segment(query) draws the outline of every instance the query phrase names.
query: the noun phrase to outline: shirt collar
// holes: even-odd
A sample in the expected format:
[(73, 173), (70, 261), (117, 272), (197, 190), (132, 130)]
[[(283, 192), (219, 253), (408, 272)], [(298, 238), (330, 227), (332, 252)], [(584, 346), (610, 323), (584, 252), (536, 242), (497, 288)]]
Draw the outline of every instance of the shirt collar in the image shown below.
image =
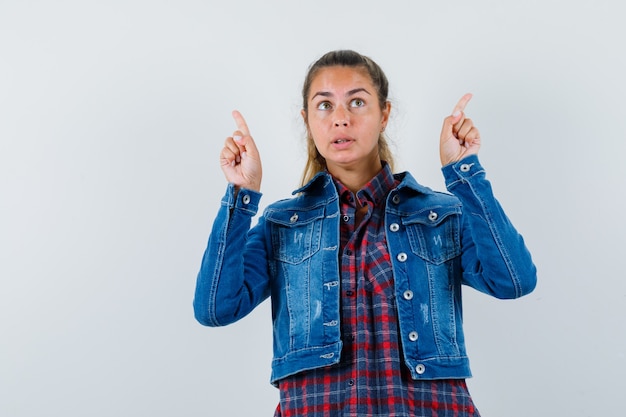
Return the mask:
[[(306, 184), (295, 190), (291, 193), (294, 195), (301, 193), (316, 192), (315, 190), (319, 191), (329, 186), (333, 188), (333, 192), (336, 188), (333, 179), (327, 171), (320, 171)], [(430, 188), (419, 184), (409, 172), (402, 172), (393, 175), (398, 190), (407, 189), (417, 193), (432, 194), (433, 192)], [(387, 166), (387, 164), (383, 162), (383, 171), (390, 170)]]
[[(356, 193), (356, 197), (359, 201), (361, 206), (365, 205), (367, 201), (372, 202), (376, 205), (384, 203), (386, 197), (391, 190), (397, 186), (399, 182), (394, 177), (390, 167), (386, 162), (382, 161), (383, 168), (367, 183)], [(351, 191), (337, 179), (333, 177), (333, 181), (337, 189), (340, 201), (354, 204), (354, 197)]]

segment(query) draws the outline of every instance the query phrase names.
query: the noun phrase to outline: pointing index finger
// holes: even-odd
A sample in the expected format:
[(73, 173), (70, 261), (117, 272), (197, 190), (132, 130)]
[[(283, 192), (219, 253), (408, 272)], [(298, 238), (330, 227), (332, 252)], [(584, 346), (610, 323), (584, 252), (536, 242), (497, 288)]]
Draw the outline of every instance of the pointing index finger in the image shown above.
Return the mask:
[(471, 93), (467, 93), (462, 97), (456, 105), (453, 111), (453, 115), (455, 115), (461, 112), (463, 112), (466, 106), (471, 99), (472, 98), (472, 94)]
[(245, 120), (239, 111), (235, 110), (231, 113), (234, 119), (237, 126), (237, 129), (245, 136), (249, 136), (250, 134), (249, 129)]

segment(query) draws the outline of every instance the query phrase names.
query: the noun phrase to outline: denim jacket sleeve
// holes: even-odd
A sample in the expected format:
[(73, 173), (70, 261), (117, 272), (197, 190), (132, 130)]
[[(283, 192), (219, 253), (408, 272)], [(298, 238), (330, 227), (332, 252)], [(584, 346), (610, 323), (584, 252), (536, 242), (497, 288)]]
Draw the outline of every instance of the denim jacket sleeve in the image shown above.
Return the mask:
[(230, 184), (221, 202), (221, 206), (215, 219), (197, 278), (195, 294), (193, 305), (196, 319), (203, 325), (212, 326), (223, 326), (239, 320), (250, 312), (270, 295), (266, 256), (266, 247), (263, 235), (262, 218), (254, 228), (250, 229), (252, 218), (257, 212), (261, 194), (244, 188), (235, 193), (234, 185)]
[(462, 202), (464, 215), (463, 220), (462, 253), (463, 283), (483, 292), (502, 299), (517, 298), (529, 293), (536, 287), (536, 269), (522, 237), (513, 226), (493, 194), (491, 186), (479, 161), (477, 156), (471, 156), (442, 168), (448, 191), (454, 194)]

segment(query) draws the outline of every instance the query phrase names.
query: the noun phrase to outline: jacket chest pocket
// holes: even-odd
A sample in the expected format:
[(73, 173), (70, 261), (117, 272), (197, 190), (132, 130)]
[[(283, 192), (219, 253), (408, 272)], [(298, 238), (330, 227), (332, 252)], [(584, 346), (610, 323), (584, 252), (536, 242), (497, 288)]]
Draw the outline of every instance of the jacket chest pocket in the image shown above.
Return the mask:
[(283, 262), (291, 264), (298, 264), (309, 258), (319, 251), (320, 247), (322, 224), (324, 216), (324, 208), (302, 211), (271, 211), (266, 214), (266, 218), (271, 224), (271, 235), (273, 254), (274, 259)]
[(435, 208), (404, 218), (403, 223), (407, 230), (412, 252), (427, 261), (434, 264), (440, 264), (460, 255), (461, 251), (460, 236), (460, 222), (461, 212), (460, 207), (444, 207), (440, 208)]

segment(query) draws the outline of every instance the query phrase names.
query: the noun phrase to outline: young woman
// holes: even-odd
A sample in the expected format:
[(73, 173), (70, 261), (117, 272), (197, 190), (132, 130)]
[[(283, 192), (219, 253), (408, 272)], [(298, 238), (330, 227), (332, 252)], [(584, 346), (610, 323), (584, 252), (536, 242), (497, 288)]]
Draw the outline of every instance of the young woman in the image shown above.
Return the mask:
[(294, 192), (295, 197), (270, 204), (252, 229), (251, 218), (256, 214), (260, 197), (262, 167), (259, 154), (241, 113), (232, 112), (238, 129), (227, 139), (219, 160), (229, 184), (213, 227), (197, 280), (194, 307), (197, 321), (209, 326), (227, 325), (243, 317), (269, 296), (272, 302), (274, 352), (271, 381), (281, 390), (276, 416), (478, 416), (464, 380), (471, 376), (462, 327), (461, 284), (500, 298), (517, 298), (535, 289), (536, 269), (520, 234), (516, 231), (497, 202), (477, 157), (481, 134), (463, 111), (472, 95), (464, 95), (443, 124), (440, 140), (440, 155), (448, 193), (435, 192), (417, 183), (409, 173), (393, 173), (393, 160), (383, 133), (389, 120), (388, 82), (381, 68), (369, 58), (352, 51), (330, 51), (311, 66), (304, 83), (302, 116), (307, 129), (309, 158), (304, 173), (302, 187)]

